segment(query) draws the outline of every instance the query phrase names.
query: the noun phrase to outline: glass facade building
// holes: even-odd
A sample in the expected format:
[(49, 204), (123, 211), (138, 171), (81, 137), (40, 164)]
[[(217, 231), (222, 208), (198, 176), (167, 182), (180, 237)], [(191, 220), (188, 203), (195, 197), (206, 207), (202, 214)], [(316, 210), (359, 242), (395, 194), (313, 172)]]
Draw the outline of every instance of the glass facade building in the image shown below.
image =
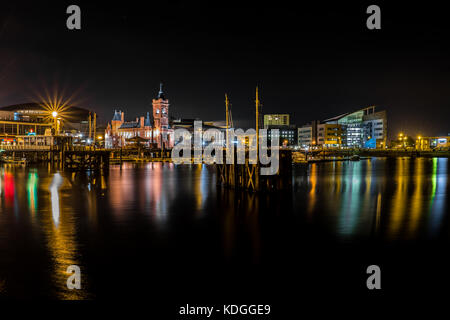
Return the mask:
[(338, 116), (321, 121), (313, 121), (310, 125), (306, 125), (298, 129), (298, 139), (300, 147), (304, 147), (318, 145), (322, 145), (326, 147), (372, 148), (383, 148), (386, 146), (387, 134), (387, 118), (386, 111), (380, 111), (376, 112), (376, 106), (371, 106), (350, 113), (346, 113)]

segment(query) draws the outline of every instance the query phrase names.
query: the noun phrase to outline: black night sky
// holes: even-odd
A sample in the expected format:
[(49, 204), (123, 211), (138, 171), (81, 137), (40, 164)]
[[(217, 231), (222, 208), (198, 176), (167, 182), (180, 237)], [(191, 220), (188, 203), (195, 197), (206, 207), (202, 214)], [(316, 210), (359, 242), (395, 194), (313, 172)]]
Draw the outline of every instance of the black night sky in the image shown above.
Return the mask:
[[(151, 100), (156, 96), (160, 80), (164, 83), (165, 93), (171, 104), (171, 116), (215, 120), (224, 119), (224, 92), (228, 93), (233, 106), (233, 117), (239, 126), (252, 126), (255, 85), (260, 87), (264, 112), (291, 112), (295, 123), (300, 125), (314, 119), (323, 119), (370, 105), (376, 105), (388, 111), (390, 137), (402, 130), (409, 134), (444, 135), (450, 132), (450, 58), (448, 13), (438, 5), (417, 6), (406, 1), (395, 6), (381, 2), (362, 2), (351, 4), (316, 2), (306, 5), (295, 2), (275, 1), (264, 3), (260, 1), (151, 1), (99, 2), (94, 4), (90, 1), (20, 1), (2, 2), (0, 12), (0, 107), (35, 100), (36, 94), (45, 88), (56, 88), (67, 95), (74, 94), (78, 105), (96, 110), (104, 124), (112, 118), (114, 108), (124, 110), (127, 118), (132, 119), (150, 110)], [(79, 32), (66, 29), (66, 7), (71, 4), (80, 5), (82, 14), (82, 28)], [(371, 3), (381, 6), (382, 30), (366, 29), (366, 9)]]

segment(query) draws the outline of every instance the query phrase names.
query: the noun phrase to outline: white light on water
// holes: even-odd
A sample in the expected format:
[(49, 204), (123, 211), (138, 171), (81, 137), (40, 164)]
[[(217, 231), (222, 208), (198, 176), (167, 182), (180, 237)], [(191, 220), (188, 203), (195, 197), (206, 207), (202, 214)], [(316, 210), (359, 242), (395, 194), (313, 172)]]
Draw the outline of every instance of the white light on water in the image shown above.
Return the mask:
[(49, 188), (51, 194), (52, 214), (55, 226), (57, 227), (59, 223), (60, 211), (59, 195), (58, 191), (60, 186), (61, 186), (63, 180), (60, 174), (56, 173), (53, 177), (53, 179)]

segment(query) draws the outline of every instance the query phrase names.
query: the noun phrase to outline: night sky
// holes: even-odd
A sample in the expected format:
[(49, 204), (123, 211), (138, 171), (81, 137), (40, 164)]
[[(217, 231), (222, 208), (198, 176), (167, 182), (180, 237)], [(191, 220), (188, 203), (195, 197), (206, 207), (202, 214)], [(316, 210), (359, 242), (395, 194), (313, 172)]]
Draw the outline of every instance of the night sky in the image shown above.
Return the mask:
[[(101, 2), (94, 4), (90, 1), (67, 1), (1, 2), (0, 11), (0, 107), (31, 101), (46, 89), (56, 90), (65, 96), (74, 95), (76, 104), (98, 111), (100, 123), (111, 120), (114, 109), (122, 109), (129, 120), (151, 110), (151, 99), (156, 97), (161, 80), (171, 105), (170, 114), (176, 117), (224, 120), (224, 92), (228, 93), (232, 104), (235, 123), (243, 127), (253, 125), (255, 85), (260, 87), (264, 113), (288, 112), (293, 115), (293, 122), (300, 125), (314, 119), (323, 119), (370, 105), (376, 105), (388, 112), (390, 137), (402, 130), (412, 135), (447, 135), (450, 131), (450, 30), (446, 8), (424, 2), (420, 7), (412, 2), (397, 2), (396, 7), (382, 2), (362, 2), (351, 4), (317, 2), (306, 5), (299, 1), (246, 2), (242, 1), (160, 1), (143, 1)], [(66, 7), (75, 3), (81, 7), (82, 28), (79, 32), (66, 29)], [(366, 29), (366, 9), (371, 3), (381, 6), (382, 30)]]

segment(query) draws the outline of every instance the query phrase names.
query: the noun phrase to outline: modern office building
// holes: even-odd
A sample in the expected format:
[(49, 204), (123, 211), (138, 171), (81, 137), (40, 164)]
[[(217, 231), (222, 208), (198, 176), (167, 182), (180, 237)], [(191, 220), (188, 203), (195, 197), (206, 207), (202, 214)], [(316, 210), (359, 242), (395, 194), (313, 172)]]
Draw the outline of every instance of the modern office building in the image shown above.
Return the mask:
[(297, 127), (294, 125), (290, 125), (290, 114), (264, 114), (264, 128), (267, 129), (268, 140), (271, 141), (275, 133), (276, 132), (271, 130), (279, 130), (279, 144), (285, 146), (290, 146), (297, 145), (298, 136)]
[(298, 128), (298, 145), (302, 148), (313, 146), (322, 146), (330, 148), (333, 147), (340, 147), (342, 144), (342, 126), (338, 124), (329, 124), (321, 123), (318, 121), (314, 121), (310, 124), (308, 124)]
[(278, 130), (279, 140), (279, 145), (282, 146), (293, 146), (297, 145), (298, 134), (297, 127), (294, 125), (284, 125), (278, 126), (274, 125), (270, 125), (267, 129), (268, 140), (272, 142), (272, 138), (274, 137), (275, 133), (274, 129)]
[(311, 121), (311, 123), (303, 125), (303, 126), (298, 128), (298, 140), (297, 138), (298, 145), (302, 148), (304, 148), (312, 146), (317, 145), (317, 134), (318, 124), (321, 122), (317, 120), (313, 120), (315, 121)]
[(290, 124), (290, 118), (289, 114), (265, 114), (264, 117), (264, 128), (268, 128), (270, 126), (289, 126)]
[(313, 126), (311, 125), (305, 125), (299, 128), (298, 129), (298, 144), (301, 148), (305, 148), (313, 145)]
[(338, 124), (330, 124), (324, 123), (322, 124), (318, 124), (317, 129), (317, 145), (322, 145), (326, 147), (338, 147), (342, 145), (342, 125)]
[(386, 111), (375, 112), (376, 106), (371, 106), (366, 108), (361, 109), (354, 112), (348, 113), (324, 120), (323, 123), (328, 124), (341, 125), (341, 138), (342, 146), (348, 147), (367, 148), (382, 148), (386, 146), (387, 134), (387, 118)]
[(382, 148), (386, 147), (387, 133), (387, 118), (386, 111), (375, 112), (376, 107), (372, 106), (349, 113), (347, 113), (321, 121), (314, 121), (309, 124), (303, 126), (298, 129), (298, 146), (303, 147), (321, 145), (325, 147), (340, 147), (363, 148)]

